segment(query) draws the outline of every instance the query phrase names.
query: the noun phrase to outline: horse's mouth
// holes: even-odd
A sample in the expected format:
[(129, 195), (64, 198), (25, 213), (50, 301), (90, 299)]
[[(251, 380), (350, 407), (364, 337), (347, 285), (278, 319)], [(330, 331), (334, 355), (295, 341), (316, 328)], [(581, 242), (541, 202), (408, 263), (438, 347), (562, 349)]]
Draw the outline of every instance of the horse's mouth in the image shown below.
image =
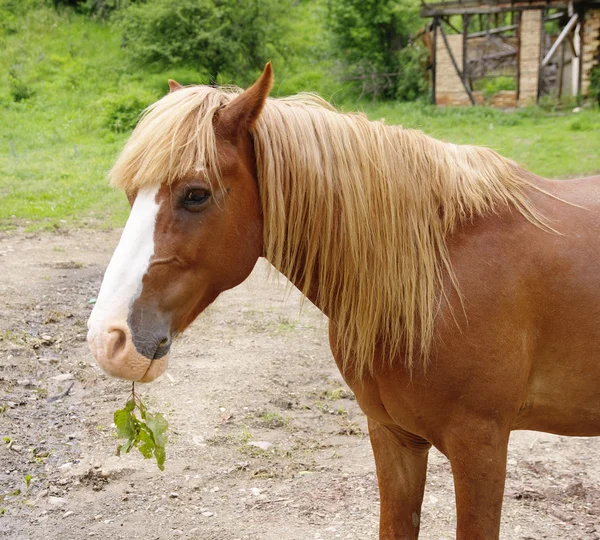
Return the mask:
[(142, 377), (135, 382), (146, 383), (151, 382), (159, 377), (167, 370), (168, 364), (169, 355), (167, 354), (160, 358), (154, 359), (150, 361), (148, 368)]

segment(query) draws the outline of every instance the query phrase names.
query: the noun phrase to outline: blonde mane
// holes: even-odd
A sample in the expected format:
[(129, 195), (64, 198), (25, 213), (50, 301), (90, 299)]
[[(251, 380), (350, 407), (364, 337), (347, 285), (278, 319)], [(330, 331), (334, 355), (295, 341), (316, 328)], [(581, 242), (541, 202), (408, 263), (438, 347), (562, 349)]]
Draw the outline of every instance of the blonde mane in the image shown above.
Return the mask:
[[(510, 205), (537, 226), (545, 224), (527, 198), (526, 191), (530, 187), (521, 168), (489, 149), (444, 143), (415, 130), (368, 121), (363, 114), (341, 114), (320, 98), (308, 94), (282, 99), (268, 99), (252, 132), (264, 220), (264, 246), (266, 258), (305, 293), (317, 290), (316, 303), (335, 321), (344, 360), (357, 376), (373, 370), (377, 347), (389, 361), (402, 356), (411, 370), (417, 360), (426, 363), (431, 351), (435, 316), (443, 293), (442, 280), (445, 272), (459, 290), (450, 263), (446, 239), (461, 223)], [(113, 184), (128, 190), (150, 183), (168, 182), (205, 167), (212, 167), (219, 182), (218, 161), (213, 121), (220, 108), (238, 95), (239, 90), (194, 86), (173, 92), (148, 108), (111, 172)]]

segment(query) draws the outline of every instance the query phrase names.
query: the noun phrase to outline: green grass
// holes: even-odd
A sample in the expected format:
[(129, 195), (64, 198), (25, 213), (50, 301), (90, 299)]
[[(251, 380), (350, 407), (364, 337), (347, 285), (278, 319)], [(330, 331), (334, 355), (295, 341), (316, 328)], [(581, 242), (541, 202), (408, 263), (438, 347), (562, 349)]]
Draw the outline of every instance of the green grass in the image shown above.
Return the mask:
[[(25, 225), (31, 229), (85, 226), (105, 227), (123, 225), (128, 211), (125, 197), (108, 186), (106, 174), (127, 138), (127, 131), (138, 111), (166, 92), (168, 76), (191, 84), (201, 77), (192, 70), (140, 71), (126, 65), (121, 48), (121, 36), (107, 24), (65, 11), (59, 14), (49, 7), (35, 7), (15, 15), (6, 27), (0, 26), (0, 205), (0, 229)], [(551, 115), (537, 108), (507, 113), (486, 108), (438, 109), (419, 103), (344, 103), (344, 88), (335, 84), (327, 49), (327, 37), (321, 23), (323, 5), (299, 3), (288, 46), (296, 52), (286, 64), (281, 58), (276, 60), (276, 95), (315, 88), (347, 110), (363, 109), (371, 119), (385, 118), (386, 122), (422, 129), (433, 136), (458, 143), (487, 145), (543, 176), (562, 178), (600, 171), (600, 113), (598, 109)]]
[(485, 107), (467, 108), (438, 108), (418, 103), (381, 103), (364, 105), (361, 109), (372, 119), (384, 119), (389, 124), (400, 124), (406, 127), (420, 129), (436, 138), (458, 144), (471, 144), (487, 146), (516, 161), (536, 174), (550, 178), (567, 178), (600, 172), (600, 108), (584, 109), (578, 113), (567, 111), (549, 114), (537, 106), (510, 112)]

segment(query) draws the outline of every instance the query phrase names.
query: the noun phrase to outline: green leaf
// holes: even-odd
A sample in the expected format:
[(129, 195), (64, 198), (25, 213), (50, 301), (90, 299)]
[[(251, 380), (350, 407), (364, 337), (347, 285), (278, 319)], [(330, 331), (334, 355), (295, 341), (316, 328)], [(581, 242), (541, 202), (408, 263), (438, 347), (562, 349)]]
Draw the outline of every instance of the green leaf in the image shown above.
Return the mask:
[(165, 434), (168, 428), (168, 422), (161, 413), (152, 414), (148, 413), (146, 415), (146, 423), (148, 427), (151, 431), (153, 435), (156, 446), (159, 447), (164, 448), (167, 442), (168, 438)]
[(145, 459), (149, 459), (153, 457), (153, 454), (155, 450), (155, 446), (153, 442), (145, 442), (138, 447), (139, 451), (141, 452)]
[(121, 451), (124, 451), (125, 453), (129, 453), (129, 452), (136, 442), (136, 438), (130, 438), (129, 440), (121, 445)]
[(158, 468), (162, 471), (164, 471), (164, 463), (166, 458), (166, 454), (165, 449), (161, 447), (156, 447), (154, 453)]
[(114, 422), (117, 429), (117, 437), (121, 439), (126, 437), (127, 439), (135, 437), (135, 426), (132, 420), (132, 416), (131, 412), (126, 409), (118, 410), (114, 413)]

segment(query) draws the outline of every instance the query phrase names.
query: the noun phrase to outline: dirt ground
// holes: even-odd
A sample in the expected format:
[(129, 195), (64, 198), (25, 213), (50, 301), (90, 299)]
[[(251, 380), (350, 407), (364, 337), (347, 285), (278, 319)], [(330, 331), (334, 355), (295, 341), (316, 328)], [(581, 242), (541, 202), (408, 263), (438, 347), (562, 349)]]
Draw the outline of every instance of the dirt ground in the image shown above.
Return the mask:
[[(73, 230), (66, 232), (28, 234), (21, 231), (0, 233), (0, 439), (0, 538), (61, 540), (92, 538), (231, 540), (375, 539), (378, 527), (378, 493), (365, 419), (338, 373), (328, 349), (325, 318), (308, 303), (301, 311), (297, 291), (286, 292), (285, 279), (266, 279), (266, 264), (261, 261), (247, 283), (223, 295), (174, 346), (169, 372), (159, 380), (140, 389), (153, 410), (165, 413), (171, 425), (165, 473), (136, 452), (117, 458), (112, 413), (125, 404), (131, 385), (106, 377), (95, 364), (85, 344), (85, 324), (120, 231)], [(516, 432), (511, 441), (502, 527), (502, 539), (600, 539), (600, 439), (571, 439), (530, 432)], [(445, 456), (432, 451), (422, 519), (422, 538), (430, 540), (454, 538), (455, 516), (451, 472)], [(71, 392), (53, 400), (72, 385)]]

